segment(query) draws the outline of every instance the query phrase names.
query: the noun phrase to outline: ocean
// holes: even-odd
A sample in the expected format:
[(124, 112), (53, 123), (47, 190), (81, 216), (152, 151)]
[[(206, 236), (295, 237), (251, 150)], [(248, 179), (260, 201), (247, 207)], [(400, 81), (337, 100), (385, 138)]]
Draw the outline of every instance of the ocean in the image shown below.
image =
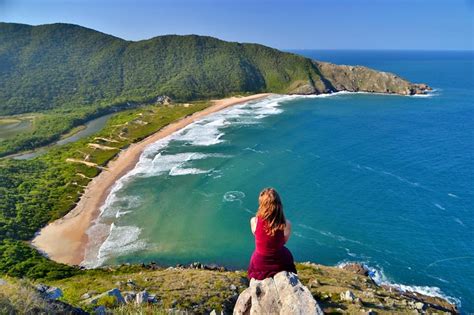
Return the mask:
[(83, 264), (90, 266), (129, 262), (134, 263), (154, 261), (163, 265), (185, 264), (195, 261), (214, 263), (232, 268), (246, 268), (254, 246), (248, 220), (256, 213), (258, 192), (269, 185), (280, 191), (286, 215), (293, 222), (293, 233), (287, 245), (297, 261), (310, 261), (331, 266), (351, 261), (362, 262), (375, 271), (375, 280), (395, 284), (404, 289), (445, 296), (460, 304), (463, 312), (474, 312), (474, 103), (474, 53), (460, 52), (395, 51), (297, 51), (297, 53), (319, 60), (342, 64), (363, 65), (397, 74), (411, 81), (427, 83), (435, 89), (429, 96), (400, 96), (345, 92), (319, 96), (277, 96), (236, 106), (210, 116), (148, 147), (133, 170), (117, 182), (101, 210), (101, 215), (88, 232), (94, 241), (97, 234), (108, 235), (104, 244), (91, 244)]

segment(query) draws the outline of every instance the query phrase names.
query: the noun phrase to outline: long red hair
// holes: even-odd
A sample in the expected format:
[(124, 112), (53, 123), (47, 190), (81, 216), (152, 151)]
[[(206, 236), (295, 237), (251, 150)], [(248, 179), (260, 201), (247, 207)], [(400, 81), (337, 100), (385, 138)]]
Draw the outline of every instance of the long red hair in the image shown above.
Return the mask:
[(259, 205), (257, 213), (257, 217), (267, 222), (266, 223), (266, 232), (270, 235), (274, 235), (276, 231), (280, 230), (284, 230), (286, 226), (286, 221), (285, 216), (283, 210), (283, 206), (279, 195), (274, 188), (266, 188), (262, 190), (259, 196)]

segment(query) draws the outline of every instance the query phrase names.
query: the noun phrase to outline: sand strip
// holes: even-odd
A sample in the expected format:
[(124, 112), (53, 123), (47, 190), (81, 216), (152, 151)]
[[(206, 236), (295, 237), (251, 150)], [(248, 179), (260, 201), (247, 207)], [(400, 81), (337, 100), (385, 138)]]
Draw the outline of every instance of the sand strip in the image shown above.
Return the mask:
[(79, 265), (83, 260), (88, 238), (86, 233), (95, 218), (99, 215), (99, 211), (115, 182), (129, 171), (133, 169), (145, 147), (183, 128), (197, 120), (230, 106), (266, 97), (272, 94), (264, 93), (245, 97), (234, 97), (213, 101), (213, 105), (203, 110), (168, 125), (141, 141), (133, 144), (108, 163), (106, 171), (105, 169), (89, 183), (76, 207), (63, 217), (49, 224), (41, 230), (31, 243), (51, 259), (55, 261), (71, 265)]

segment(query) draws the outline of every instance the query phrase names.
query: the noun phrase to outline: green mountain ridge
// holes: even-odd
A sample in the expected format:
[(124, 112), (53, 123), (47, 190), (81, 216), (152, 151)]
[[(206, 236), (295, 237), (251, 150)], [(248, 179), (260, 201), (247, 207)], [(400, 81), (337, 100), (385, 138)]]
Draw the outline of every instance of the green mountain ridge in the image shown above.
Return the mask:
[(342, 90), (410, 94), (425, 91), (418, 86), (397, 77), (361, 67), (348, 68), (315, 61), (290, 53), (283, 52), (262, 45), (228, 42), (207, 36), (189, 35), (165, 35), (139, 41), (128, 41), (77, 25), (59, 23), (35, 26), (0, 22), (0, 116), (52, 109), (91, 106), (101, 103), (108, 105), (118, 102), (134, 101), (139, 102), (150, 101), (160, 95), (169, 95), (174, 99), (183, 101), (219, 97), (237, 93), (267, 92), (297, 94), (316, 94)]
[(156, 102), (158, 97), (166, 95), (179, 102), (217, 98), (239, 94), (250, 94), (264, 92), (287, 94), (316, 94), (340, 91), (359, 91), (400, 94), (404, 95), (424, 93), (430, 88), (423, 84), (413, 84), (393, 74), (373, 70), (365, 67), (341, 66), (314, 60), (261, 45), (222, 41), (213, 37), (193, 35), (165, 35), (139, 41), (128, 41), (77, 25), (59, 23), (35, 26), (10, 23), (0, 23), (0, 116), (42, 113), (31, 121), (31, 129), (6, 139), (0, 139), (0, 156), (40, 147), (56, 141), (65, 133), (91, 119), (107, 113)]

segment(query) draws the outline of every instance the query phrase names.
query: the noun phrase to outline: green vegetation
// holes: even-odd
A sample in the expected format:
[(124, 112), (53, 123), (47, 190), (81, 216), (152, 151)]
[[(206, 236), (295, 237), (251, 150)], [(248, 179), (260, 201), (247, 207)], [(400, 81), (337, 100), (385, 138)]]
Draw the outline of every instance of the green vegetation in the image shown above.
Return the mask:
[(78, 272), (76, 269), (66, 265), (53, 262), (44, 257), (37, 251), (25, 243), (20, 241), (6, 240), (0, 243), (0, 273), (3, 274), (14, 277), (25, 277), (31, 279), (59, 279), (70, 276)]
[[(0, 232), (0, 272), (15, 276), (27, 276), (31, 278), (47, 278), (67, 276), (73, 273), (72, 268), (57, 264), (43, 257), (23, 242), (32, 238), (35, 232), (50, 221), (60, 218), (73, 208), (89, 181), (100, 172), (101, 168), (123, 148), (134, 142), (142, 139), (173, 121), (208, 107), (208, 102), (196, 102), (189, 106), (147, 106), (118, 113), (111, 118), (103, 129), (95, 135), (50, 151), (46, 154), (31, 160), (19, 160), (5, 159), (0, 161)], [(114, 150), (103, 150), (100, 146), (106, 146)]]
[(31, 127), (19, 133), (10, 136), (0, 141), (0, 157), (21, 151), (30, 150), (45, 145), (49, 144), (60, 139), (62, 134), (63, 135), (75, 127), (81, 125), (90, 120), (108, 113), (129, 108), (139, 107), (134, 103), (123, 104), (115, 104), (108, 107), (96, 106), (88, 108), (86, 107), (79, 107), (75, 109), (58, 109), (45, 111), (40, 114), (36, 114), (31, 119), (32, 123)]
[(0, 156), (24, 150), (32, 149), (59, 139), (60, 135), (93, 118), (113, 111), (136, 107), (140, 104), (155, 102), (158, 96), (166, 95), (177, 101), (201, 100), (239, 94), (262, 92), (310, 94), (342, 90), (405, 94), (424, 93), (428, 86), (412, 84), (392, 74), (382, 73), (363, 67), (340, 66), (314, 61), (304, 57), (256, 44), (246, 44), (223, 41), (212, 37), (191, 35), (186, 36), (168, 35), (135, 42), (123, 40), (94, 30), (71, 24), (54, 24), (35, 26), (10, 23), (0, 23), (0, 115), (43, 112), (43, 116), (34, 123), (33, 130), (0, 142)]
[(14, 137), (19, 134), (25, 132), (32, 131), (33, 127), (33, 120), (39, 115), (17, 115), (13, 116), (9, 116), (3, 117), (5, 118), (0, 117), (0, 140), (7, 139)]
[(0, 142), (0, 156), (45, 145), (59, 139), (60, 135), (92, 118), (119, 109), (134, 107), (138, 104), (151, 103), (160, 95), (167, 95), (178, 101), (185, 101), (225, 96), (238, 93), (271, 91), (284, 93), (289, 92), (303, 82), (322, 82), (317, 69), (309, 59), (256, 44), (244, 44), (225, 42), (214, 38), (201, 36), (162, 36), (138, 42), (127, 41), (86, 28), (68, 24), (56, 24), (36, 26), (0, 22), (0, 115), (44, 112), (43, 117), (35, 122), (33, 130)]
[[(139, 266), (121, 266), (116, 267), (87, 270), (69, 279), (46, 281), (48, 285), (56, 286), (62, 288), (64, 293), (64, 301), (73, 305), (88, 308), (87, 301), (81, 296), (86, 293), (99, 294), (115, 288), (123, 292), (130, 291), (140, 291), (145, 289), (150, 293), (156, 295), (160, 302), (160, 306), (165, 309), (175, 308), (191, 310), (200, 314), (214, 310), (232, 310), (238, 293), (244, 289), (248, 283), (245, 272), (200, 270), (193, 269), (171, 268), (150, 269)], [(112, 301), (99, 301), (98, 304), (106, 304)], [(133, 285), (127, 284), (129, 279), (133, 281)], [(237, 290), (232, 290), (230, 285), (234, 285)]]
[(318, 80), (319, 75), (309, 59), (260, 45), (232, 43), (205, 36), (161, 36), (138, 42), (127, 41), (86, 28), (68, 24), (55, 24), (35, 26), (0, 22), (0, 105), (0, 114), (12, 114), (60, 108), (76, 110), (80, 106), (95, 107), (99, 104), (104, 106), (132, 101), (141, 102), (154, 99), (159, 95), (168, 95), (177, 100), (185, 100), (225, 96), (234, 93), (263, 91), (288, 92), (292, 84), (299, 80)]
[[(205, 314), (213, 310), (231, 313), (238, 296), (249, 285), (244, 271), (225, 271), (178, 268), (160, 268), (155, 265), (137, 266), (122, 265), (120, 266), (86, 270), (76, 274), (67, 279), (57, 280), (47, 280), (40, 282), (48, 285), (61, 288), (64, 294), (61, 301), (91, 312), (98, 305), (105, 305), (115, 314), (166, 314), (169, 309), (187, 310), (194, 313)], [(299, 277), (302, 283), (307, 286), (326, 314), (364, 314), (370, 309), (379, 314), (403, 314), (415, 312), (417, 302), (422, 302), (424, 314), (433, 314), (456, 313), (455, 307), (442, 299), (406, 293), (402, 294), (386, 286), (377, 286), (368, 276), (339, 268), (306, 263), (299, 263), (297, 267)], [(8, 284), (5, 289), (8, 293), (4, 299), (0, 292), (0, 313), (2, 309), (2, 300), (9, 300), (10, 308), (18, 309), (25, 306), (22, 299), (15, 298), (18, 292), (25, 294), (26, 298), (45, 309), (49, 306), (42, 305), (30, 282), (7, 278)], [(91, 303), (90, 297), (95, 297), (114, 288), (119, 289), (124, 295), (131, 291), (138, 292), (145, 290), (156, 297), (157, 303), (137, 305), (135, 303), (120, 306), (116, 305), (114, 297), (101, 297), (95, 304)], [(342, 299), (340, 294), (350, 290), (357, 299), (353, 302)]]
[(35, 311), (47, 308), (47, 302), (40, 297), (29, 281), (19, 281), (15, 279), (9, 279), (8, 283), (2, 285), (0, 292), (0, 314), (31, 314)]

